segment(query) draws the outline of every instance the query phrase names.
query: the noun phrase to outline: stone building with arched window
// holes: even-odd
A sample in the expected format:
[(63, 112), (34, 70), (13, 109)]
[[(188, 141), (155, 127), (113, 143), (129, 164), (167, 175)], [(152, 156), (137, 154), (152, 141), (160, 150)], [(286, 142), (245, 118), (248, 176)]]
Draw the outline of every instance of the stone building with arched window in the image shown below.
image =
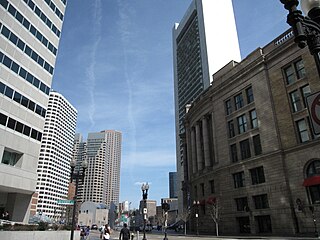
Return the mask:
[[(195, 232), (215, 234), (218, 225), (220, 234), (252, 234), (293, 235), (299, 233), (313, 234), (317, 229), (314, 224), (320, 220), (320, 139), (312, 130), (306, 100), (307, 96), (320, 91), (320, 81), (314, 60), (307, 49), (299, 49), (294, 42), (293, 33), (289, 30), (263, 48), (258, 48), (239, 63), (232, 61), (213, 75), (213, 82), (205, 92), (187, 107), (187, 112), (184, 122), (186, 131), (184, 137), (184, 160), (185, 178), (183, 184), (186, 207), (191, 212), (190, 229)], [(216, 214), (217, 226), (213, 221), (211, 212)]]

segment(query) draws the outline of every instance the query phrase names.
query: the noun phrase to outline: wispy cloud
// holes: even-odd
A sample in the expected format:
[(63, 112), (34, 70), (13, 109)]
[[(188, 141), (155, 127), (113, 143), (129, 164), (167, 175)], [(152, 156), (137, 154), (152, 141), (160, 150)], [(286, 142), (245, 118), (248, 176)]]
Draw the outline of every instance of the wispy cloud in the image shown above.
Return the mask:
[(101, 8), (102, 10), (101, 4), (101, 0), (95, 0), (93, 3), (93, 22), (96, 24), (93, 24), (93, 35), (94, 41), (92, 45), (92, 47), (90, 51), (90, 58), (89, 56), (90, 63), (88, 67), (86, 69), (86, 73), (87, 79), (85, 79), (85, 85), (87, 90), (89, 94), (89, 98), (90, 106), (87, 110), (88, 116), (91, 124), (91, 128), (95, 125), (94, 114), (95, 116), (96, 104), (94, 94), (95, 94), (96, 78), (95, 72), (96, 66), (96, 58), (97, 50), (99, 49), (99, 45), (101, 40), (101, 23), (102, 15)]
[(136, 147), (136, 141), (135, 137), (136, 133), (136, 125), (135, 120), (133, 116), (133, 103), (132, 99), (133, 95), (132, 86), (132, 78), (130, 77), (132, 73), (129, 73), (128, 68), (128, 57), (127, 46), (130, 45), (131, 33), (131, 29), (130, 25), (131, 25), (130, 15), (132, 14), (132, 10), (126, 0), (117, 0), (119, 15), (118, 27), (121, 41), (122, 45), (124, 61), (124, 74), (128, 90), (128, 119), (132, 138), (131, 140), (133, 149), (131, 150), (135, 151)]

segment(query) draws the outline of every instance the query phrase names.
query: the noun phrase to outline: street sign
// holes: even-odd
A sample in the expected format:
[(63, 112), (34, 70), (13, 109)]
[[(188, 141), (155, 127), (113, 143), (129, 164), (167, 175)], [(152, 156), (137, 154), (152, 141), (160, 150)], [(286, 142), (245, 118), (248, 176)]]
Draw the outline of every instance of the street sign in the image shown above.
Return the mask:
[(320, 134), (320, 92), (317, 92), (311, 95), (310, 95), (306, 98), (308, 106), (308, 109), (310, 117), (313, 130), (314, 134), (316, 135)]
[(74, 200), (70, 200), (62, 199), (61, 200), (57, 200), (57, 204), (62, 205), (74, 205)]

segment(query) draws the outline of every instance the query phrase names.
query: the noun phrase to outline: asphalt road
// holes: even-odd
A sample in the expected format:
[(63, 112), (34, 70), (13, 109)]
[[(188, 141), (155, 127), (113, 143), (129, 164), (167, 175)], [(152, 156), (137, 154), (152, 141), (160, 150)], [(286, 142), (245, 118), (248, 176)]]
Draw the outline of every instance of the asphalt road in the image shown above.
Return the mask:
[[(263, 239), (274, 240), (305, 240), (318, 239), (320, 238), (300, 237), (243, 237), (237, 236), (231, 237), (227, 237), (221, 236), (223, 237), (205, 236), (198, 236), (188, 235), (186, 236), (178, 235), (174, 232), (169, 232), (167, 236), (168, 240), (222, 240), (235, 240), (242, 239), (259, 240)], [(147, 240), (157, 240), (164, 239), (164, 233), (156, 231), (151, 232), (153, 233), (147, 233), (146, 236)], [(86, 240), (100, 240), (100, 235), (99, 231), (91, 231), (90, 234), (89, 238)], [(117, 231), (113, 231), (111, 235), (111, 240), (118, 240), (119, 238), (119, 232)], [(137, 234), (135, 234), (134, 240), (142, 240), (143, 236), (143, 233), (139, 233), (139, 239)]]

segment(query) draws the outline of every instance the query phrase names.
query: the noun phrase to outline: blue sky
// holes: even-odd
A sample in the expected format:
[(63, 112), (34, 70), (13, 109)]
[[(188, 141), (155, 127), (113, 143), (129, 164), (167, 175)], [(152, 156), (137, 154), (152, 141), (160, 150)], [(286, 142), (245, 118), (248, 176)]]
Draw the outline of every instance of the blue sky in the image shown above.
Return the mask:
[[(128, 200), (132, 203), (131, 207), (137, 207), (141, 197), (141, 182), (150, 182), (149, 199), (157, 200), (158, 206), (161, 198), (169, 196), (168, 184), (170, 171), (176, 171), (175, 162), (175, 146), (172, 43), (172, 29), (175, 22), (179, 23), (192, 0), (69, 0), (68, 2), (52, 87), (65, 96), (78, 111), (77, 131), (86, 138), (88, 133), (109, 129), (121, 131), (123, 135), (122, 148), (121, 181), (120, 201)], [(287, 13), (280, 1), (250, 0), (233, 0), (235, 14), (242, 59), (258, 47), (265, 45), (290, 27), (285, 23)], [(212, 14), (219, 10), (212, 9)]]

